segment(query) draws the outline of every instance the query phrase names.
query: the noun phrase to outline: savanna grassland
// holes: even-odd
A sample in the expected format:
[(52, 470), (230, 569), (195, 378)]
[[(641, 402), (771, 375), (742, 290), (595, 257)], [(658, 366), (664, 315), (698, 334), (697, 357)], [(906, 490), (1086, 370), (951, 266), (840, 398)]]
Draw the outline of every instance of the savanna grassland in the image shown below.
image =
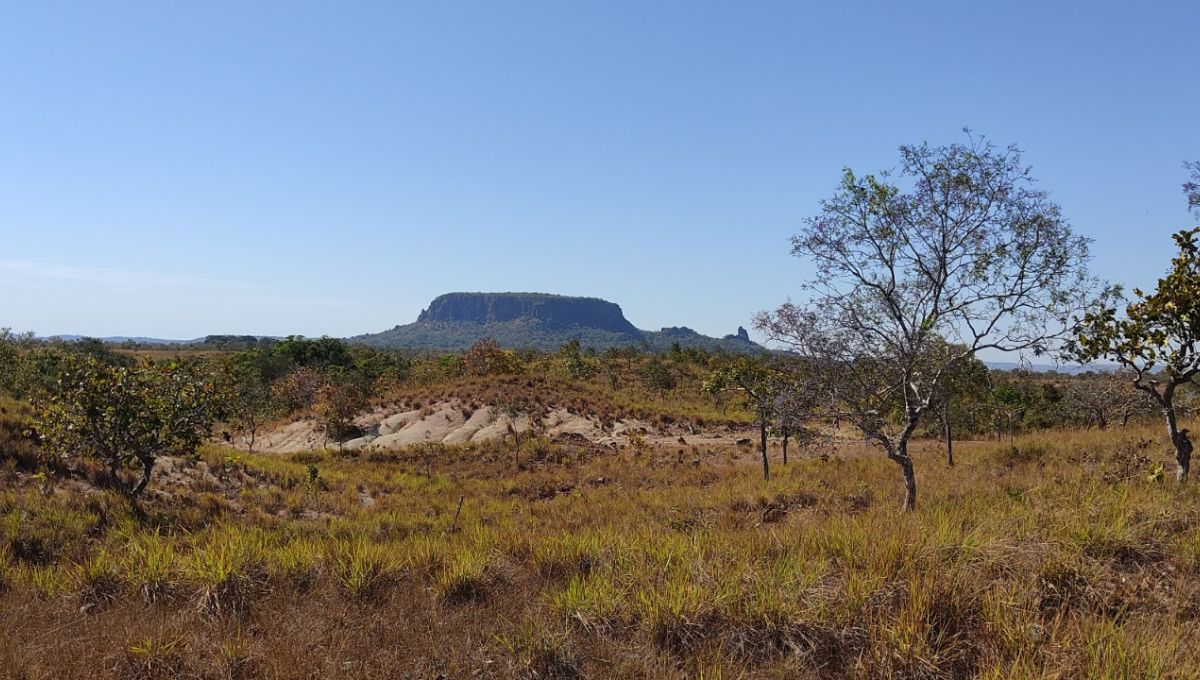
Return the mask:
[(608, 447), (531, 436), (518, 469), (505, 441), (339, 455), (333, 450), (273, 456), (206, 444), (193, 457), (162, 460), (139, 514), (102, 484), (103, 471), (85, 461), (35, 474), (21, 465), (33, 450), (14, 423), (29, 414), (20, 402), (4, 404), (6, 462), (0, 504), (0, 675), (16, 678), (487, 677), (804, 678), (1188, 678), (1200, 675), (1200, 492), (1161, 474), (1169, 449), (1159, 428), (1055, 429), (994, 441), (958, 442), (957, 466), (946, 467), (937, 441), (921, 440), (915, 454), (923, 496), (915, 512), (901, 513), (897, 470), (877, 451), (838, 437), (812, 445), (782, 464), (774, 441), (772, 478), (764, 482), (754, 450), (734, 445), (692, 452), (685, 445)]

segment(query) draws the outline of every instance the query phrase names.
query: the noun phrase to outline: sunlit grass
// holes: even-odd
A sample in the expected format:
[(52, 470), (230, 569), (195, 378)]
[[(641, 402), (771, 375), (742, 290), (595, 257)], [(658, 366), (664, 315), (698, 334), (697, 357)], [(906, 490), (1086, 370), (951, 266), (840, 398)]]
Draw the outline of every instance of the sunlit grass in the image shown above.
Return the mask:
[[(901, 514), (898, 470), (878, 453), (859, 447), (843, 459), (799, 456), (764, 483), (752, 457), (721, 450), (694, 467), (665, 452), (549, 457), (518, 472), (504, 453), (481, 445), (401, 452), (393, 459), (243, 455), (221, 463), (246, 480), (197, 522), (199, 497), (153, 505), (152, 520), (136, 521), (119, 504), (107, 505), (28, 487), (5, 491), (0, 508), (0, 602), (8, 613), (30, 606), (48, 620), (60, 615), (124, 623), (113, 667), (214, 675), (241, 673), (289, 676), (288, 665), (270, 665), (285, 654), (355, 663), (395, 646), (440, 642), (453, 676), (466, 676), (487, 659), (501, 659), (506, 672), (542, 677), (1113, 677), (1195, 677), (1200, 662), (1200, 491), (1142, 473), (1123, 453), (1152, 431), (1035, 433), (1009, 442), (962, 443), (957, 467), (945, 468), (933, 443), (917, 454), (922, 497), (915, 513)], [(55, 649), (76, 649), (98, 633), (82, 631), (79, 641), (63, 638)], [(300, 644), (262, 633), (261, 621), (302, 640)], [(383, 643), (377, 638), (393, 628), (413, 637)], [(222, 449), (207, 447), (203, 459), (216, 461)]]

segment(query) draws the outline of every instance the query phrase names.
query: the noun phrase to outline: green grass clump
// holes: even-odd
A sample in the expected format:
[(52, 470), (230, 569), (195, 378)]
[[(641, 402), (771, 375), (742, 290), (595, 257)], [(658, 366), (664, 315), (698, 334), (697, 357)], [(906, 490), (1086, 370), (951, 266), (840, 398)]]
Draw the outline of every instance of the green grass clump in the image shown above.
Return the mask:
[(475, 603), (484, 601), (488, 595), (490, 581), (489, 577), (490, 555), (485, 551), (477, 549), (469, 549), (456, 555), (445, 564), (435, 583), (435, 590), (443, 601), (453, 604)]
[(181, 570), (180, 546), (157, 530), (150, 532), (139, 532), (135, 530), (125, 537), (119, 569), (145, 603), (150, 604), (171, 598), (175, 595), (180, 584)]
[(362, 537), (353, 537), (348, 539), (338, 539), (331, 547), (331, 560), (333, 574), (343, 589), (352, 596), (359, 598), (367, 598), (378, 593), (387, 580), (394, 576), (398, 568), (396, 561), (387, 546), (375, 543)]
[(116, 600), (124, 586), (124, 581), (119, 572), (119, 566), (107, 551), (101, 549), (79, 567), (79, 579), (81, 591), (81, 597), (85, 607), (103, 606)]
[(214, 529), (195, 543), (187, 574), (197, 587), (197, 600), (200, 611), (212, 614), (239, 612), (245, 608), (254, 589), (261, 583), (266, 571), (267, 537), (261, 529), (222, 526)]

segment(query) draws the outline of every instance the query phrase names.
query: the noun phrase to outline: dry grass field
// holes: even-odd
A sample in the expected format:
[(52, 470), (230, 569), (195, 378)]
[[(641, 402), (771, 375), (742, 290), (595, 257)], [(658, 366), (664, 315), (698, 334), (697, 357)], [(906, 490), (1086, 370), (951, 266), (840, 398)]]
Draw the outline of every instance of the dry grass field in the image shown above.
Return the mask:
[(802, 452), (764, 483), (753, 450), (626, 446), (617, 450), (540, 439), (528, 441), (521, 470), (501, 443), (414, 447), (388, 453), (267, 455), (206, 446), (197, 460), (163, 464), (148, 499), (149, 519), (136, 521), (115, 495), (93, 487), (86, 468), (53, 483), (7, 465), (0, 499), (0, 675), (13, 678), (577, 678), (1195, 678), (1200, 674), (1200, 492), (1155, 473), (1167, 450), (1157, 429), (1101, 432), (1053, 431), (1019, 437), (1015, 451), (1005, 442), (962, 443), (954, 469), (943, 465), (935, 442), (923, 442), (916, 453), (922, 498), (917, 511), (902, 515), (897, 467), (874, 451), (851, 446)]

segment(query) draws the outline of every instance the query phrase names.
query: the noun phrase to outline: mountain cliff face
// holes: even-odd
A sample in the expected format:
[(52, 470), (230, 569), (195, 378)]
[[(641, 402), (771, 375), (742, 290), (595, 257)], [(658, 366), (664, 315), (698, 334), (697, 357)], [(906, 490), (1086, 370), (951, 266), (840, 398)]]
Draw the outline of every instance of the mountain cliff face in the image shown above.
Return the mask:
[(533, 319), (550, 328), (567, 328), (578, 326), (637, 336), (639, 332), (623, 315), (621, 308), (616, 304), (596, 298), (571, 297), (533, 293), (451, 293), (438, 296), (418, 317), (417, 322), (467, 322), (483, 324)]
[(349, 338), (355, 342), (379, 347), (459, 351), (487, 336), (508, 347), (524, 347), (552, 351), (572, 340), (578, 340), (582, 347), (602, 350), (611, 347), (635, 346), (664, 351), (676, 342), (681, 346), (733, 352), (761, 352), (765, 349), (751, 341), (744, 330), (720, 339), (702, 335), (686, 327), (666, 328), (656, 332), (639, 330), (626, 319), (618, 305), (598, 298), (571, 297), (538, 293), (451, 293), (436, 297), (414, 323), (396, 326), (388, 331)]

